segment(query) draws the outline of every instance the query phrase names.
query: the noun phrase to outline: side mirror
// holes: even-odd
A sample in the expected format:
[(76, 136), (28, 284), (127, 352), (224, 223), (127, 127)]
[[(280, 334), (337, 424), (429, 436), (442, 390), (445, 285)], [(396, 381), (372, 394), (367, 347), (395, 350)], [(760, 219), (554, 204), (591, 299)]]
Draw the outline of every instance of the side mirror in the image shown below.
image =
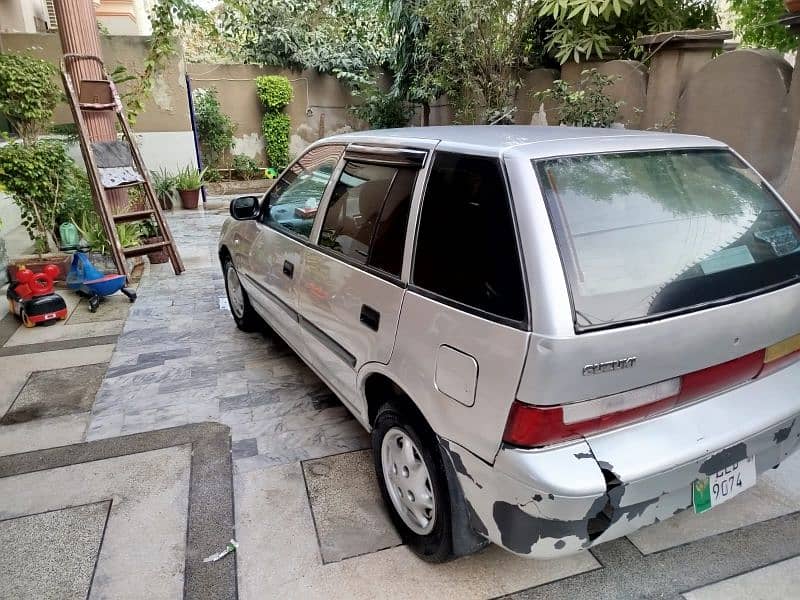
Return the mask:
[(231, 201), (230, 206), (230, 213), (233, 218), (237, 220), (249, 220), (257, 218), (259, 215), (260, 209), (259, 198), (256, 196), (242, 196)]

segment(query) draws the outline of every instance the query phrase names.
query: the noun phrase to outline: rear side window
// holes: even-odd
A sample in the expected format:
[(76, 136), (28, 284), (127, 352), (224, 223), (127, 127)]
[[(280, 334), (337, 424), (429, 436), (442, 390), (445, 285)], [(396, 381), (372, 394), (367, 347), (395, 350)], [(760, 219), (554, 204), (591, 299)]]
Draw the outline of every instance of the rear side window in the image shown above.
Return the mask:
[(566, 157), (537, 162), (538, 175), (545, 192), (573, 298), (576, 330), (587, 330), (737, 300), (797, 280), (800, 271), (800, 232), (795, 222), (757, 175), (728, 150), (682, 150)]
[(367, 264), (395, 276), (400, 275), (409, 210), (416, 169), (350, 161), (345, 167), (331, 197), (322, 227), (320, 244), (361, 264)]
[(422, 205), (412, 279), (416, 286), (482, 312), (519, 322), (526, 320), (524, 287), (514, 225), (504, 177), (498, 160), (483, 157), (437, 152), (434, 161)]

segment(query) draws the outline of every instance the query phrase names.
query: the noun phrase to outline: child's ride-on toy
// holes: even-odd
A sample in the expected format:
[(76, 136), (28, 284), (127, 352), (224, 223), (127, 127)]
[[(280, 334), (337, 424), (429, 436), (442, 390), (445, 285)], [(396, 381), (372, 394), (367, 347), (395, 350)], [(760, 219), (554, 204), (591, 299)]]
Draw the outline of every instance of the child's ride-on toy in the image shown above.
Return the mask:
[(19, 316), (25, 326), (30, 328), (39, 323), (49, 322), (66, 319), (67, 315), (67, 308), (64, 299), (53, 291), (53, 283), (60, 273), (57, 265), (49, 264), (44, 266), (42, 272), (37, 273), (25, 268), (20, 269), (16, 275), (16, 281), (10, 284), (6, 294), (9, 301), (10, 311)]
[(136, 293), (124, 287), (126, 280), (126, 275), (112, 274), (105, 275), (92, 265), (87, 256), (81, 252), (76, 252), (73, 256), (71, 267), (67, 277), (67, 284), (70, 289), (75, 290), (79, 294), (89, 299), (89, 306), (90, 312), (96, 312), (101, 299), (105, 297), (120, 291), (127, 296), (130, 302), (134, 302), (136, 298)]

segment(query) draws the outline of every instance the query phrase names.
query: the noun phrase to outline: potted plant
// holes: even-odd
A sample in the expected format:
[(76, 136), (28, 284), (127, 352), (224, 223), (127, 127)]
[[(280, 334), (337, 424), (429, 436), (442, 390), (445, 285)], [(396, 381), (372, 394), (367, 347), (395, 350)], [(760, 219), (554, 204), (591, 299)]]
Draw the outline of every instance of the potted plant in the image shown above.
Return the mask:
[(155, 194), (163, 210), (172, 210), (173, 206), (173, 197), (175, 190), (175, 177), (162, 167), (160, 170), (151, 172)]
[[(164, 241), (164, 239), (159, 233), (158, 227), (152, 219), (149, 219), (140, 223), (140, 228), (141, 242), (146, 245)], [(162, 264), (169, 261), (169, 257), (166, 249), (162, 247), (161, 249), (147, 254), (148, 259), (151, 264)]]
[(189, 165), (178, 173), (175, 178), (175, 186), (181, 199), (181, 204), (184, 209), (196, 209), (198, 205), (200, 194), (200, 188), (203, 186), (206, 169), (199, 171), (194, 167)]

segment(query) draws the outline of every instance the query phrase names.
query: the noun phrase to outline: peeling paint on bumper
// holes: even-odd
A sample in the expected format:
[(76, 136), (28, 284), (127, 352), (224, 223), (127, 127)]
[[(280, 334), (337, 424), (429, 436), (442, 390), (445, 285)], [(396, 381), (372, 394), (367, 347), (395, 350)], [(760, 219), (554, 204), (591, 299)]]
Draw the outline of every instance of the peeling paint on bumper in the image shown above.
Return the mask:
[(492, 466), (462, 447), (443, 440), (442, 447), (453, 462), (470, 512), (473, 529), (493, 542), (518, 555), (533, 558), (552, 558), (566, 555), (631, 533), (643, 527), (666, 519), (692, 506), (691, 486), (696, 477), (714, 472), (748, 456), (755, 457), (758, 474), (776, 466), (800, 446), (800, 415), (796, 415), (735, 444), (702, 454), (693, 461), (637, 479), (628, 479), (611, 464), (598, 459), (588, 440), (545, 450), (525, 450), (503, 447)]

